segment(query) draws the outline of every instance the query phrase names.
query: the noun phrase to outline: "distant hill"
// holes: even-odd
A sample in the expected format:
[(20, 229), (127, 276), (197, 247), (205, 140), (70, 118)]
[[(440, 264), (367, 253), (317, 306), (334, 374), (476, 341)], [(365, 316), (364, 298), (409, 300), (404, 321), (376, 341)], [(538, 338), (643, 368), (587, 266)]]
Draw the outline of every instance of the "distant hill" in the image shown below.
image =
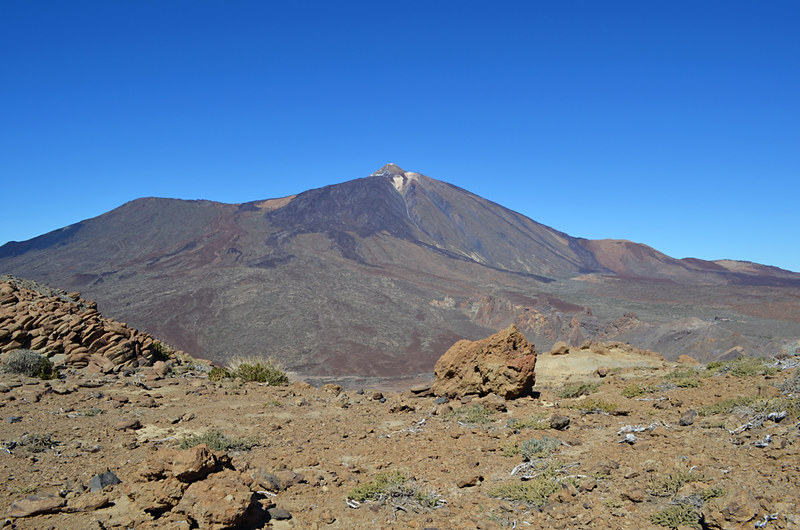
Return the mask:
[(618, 340), (674, 358), (683, 352), (702, 361), (745, 353), (774, 354), (800, 347), (800, 274), (752, 263), (671, 258), (645, 245), (627, 241), (591, 240), (572, 237), (457, 187), (389, 164), (367, 177), (304, 192), (290, 197), (237, 204), (152, 198), (137, 199), (107, 213), (23, 242), (12, 242), (0, 247), (0, 271), (84, 294), (97, 302), (104, 313), (148, 332), (191, 354), (222, 362), (234, 355), (264, 353), (278, 356), (291, 370), (310, 375), (395, 376), (430, 371), (437, 358), (458, 338), (479, 339), (513, 322), (542, 350), (561, 338), (577, 345), (588, 339)]

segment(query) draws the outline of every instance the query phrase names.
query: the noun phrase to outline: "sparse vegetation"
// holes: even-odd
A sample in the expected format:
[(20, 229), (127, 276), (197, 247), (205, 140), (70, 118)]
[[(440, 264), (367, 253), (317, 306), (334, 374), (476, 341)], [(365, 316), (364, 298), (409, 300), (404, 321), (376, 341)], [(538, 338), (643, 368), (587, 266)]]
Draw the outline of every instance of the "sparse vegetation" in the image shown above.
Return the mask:
[(678, 504), (669, 506), (662, 510), (651, 515), (650, 520), (652, 523), (669, 528), (689, 527), (696, 528), (700, 527), (699, 521), (700, 516), (696, 508), (690, 504)]
[(778, 368), (772, 364), (770, 360), (762, 357), (742, 356), (729, 361), (720, 361), (709, 363), (706, 368), (709, 373), (716, 374), (722, 374), (729, 373), (736, 377), (745, 377), (757, 375), (771, 375), (777, 372)]
[(645, 387), (639, 384), (634, 383), (626, 386), (621, 392), (621, 396), (628, 398), (634, 398), (642, 395), (646, 393), (647, 391)]
[(547, 414), (535, 414), (526, 419), (521, 420), (521, 419), (512, 418), (507, 421), (507, 427), (520, 431), (525, 429), (540, 430), (545, 430), (550, 428), (550, 423)]
[(181, 449), (187, 449), (200, 444), (205, 444), (213, 451), (237, 451), (248, 450), (256, 446), (260, 445), (260, 441), (254, 437), (232, 438), (227, 436), (219, 430), (213, 429), (201, 434), (196, 434), (184, 437), (178, 444)]
[(15, 373), (23, 374), (30, 377), (36, 377), (44, 380), (55, 379), (58, 377), (58, 373), (49, 359), (35, 351), (27, 349), (17, 349), (9, 352), (6, 356), (4, 363), (4, 368), (9, 371)]
[(609, 414), (617, 411), (618, 407), (616, 403), (597, 399), (586, 399), (569, 405), (565, 408), (575, 409), (587, 414)]
[(25, 434), (20, 441), (19, 445), (24, 447), (26, 451), (33, 453), (40, 453), (49, 449), (58, 444), (58, 442), (54, 440), (50, 434), (45, 434), (34, 433), (30, 434)]
[(547, 503), (548, 498), (554, 493), (558, 491), (561, 487), (559, 480), (554, 476), (550, 475), (541, 475), (526, 481), (507, 482), (495, 485), (487, 491), (489, 496), (515, 502), (523, 502), (531, 506), (535, 506), (540, 507)]
[(272, 358), (265, 359), (261, 357), (255, 357), (237, 358), (230, 363), (230, 372), (233, 376), (241, 379), (246, 382), (254, 382), (267, 383), (271, 386), (279, 386), (288, 384), (289, 380), (287, 375), (279, 366), (276, 360)]
[(600, 387), (600, 383), (596, 382), (583, 382), (581, 383), (576, 383), (565, 385), (557, 394), (560, 398), (565, 399), (575, 398), (593, 393)]
[(683, 485), (693, 482), (705, 482), (705, 478), (703, 474), (694, 472), (693, 470), (681, 465), (671, 472), (665, 475), (657, 475), (650, 480), (648, 491), (652, 495), (659, 497), (673, 497)]
[(545, 436), (540, 439), (533, 439), (527, 440), (520, 445), (520, 453), (525, 461), (530, 461), (535, 458), (544, 458), (550, 456), (557, 450), (561, 443), (560, 440)]
[(476, 404), (471, 406), (466, 406), (455, 409), (449, 413), (447, 417), (468, 425), (481, 425), (491, 423), (494, 419), (495, 411), (479, 404)]
[(348, 499), (358, 502), (374, 501), (380, 504), (389, 500), (395, 505), (404, 504), (424, 509), (433, 509), (439, 504), (439, 496), (434, 493), (423, 491), (404, 473), (395, 470), (386, 472), (378, 473), (373, 480), (352, 489), (348, 495)]
[(155, 341), (153, 344), (153, 359), (157, 361), (157, 360), (166, 361), (174, 354), (174, 350), (167, 345), (159, 341)]
[(665, 379), (680, 388), (695, 388), (701, 386), (701, 382), (700, 377), (708, 375), (692, 368), (677, 370), (666, 375)]
[(233, 376), (229, 370), (223, 367), (213, 366), (208, 374), (208, 380), (214, 382), (218, 382), (227, 379), (232, 379)]

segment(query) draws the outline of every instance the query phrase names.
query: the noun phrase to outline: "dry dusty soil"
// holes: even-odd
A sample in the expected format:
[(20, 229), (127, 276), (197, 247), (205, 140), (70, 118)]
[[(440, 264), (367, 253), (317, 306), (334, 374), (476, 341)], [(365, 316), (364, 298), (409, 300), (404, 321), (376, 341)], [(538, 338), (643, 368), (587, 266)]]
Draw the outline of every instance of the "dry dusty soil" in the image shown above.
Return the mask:
[[(203, 371), (191, 366), (176, 366), (171, 374), (155, 381), (144, 371), (107, 376), (65, 369), (58, 381), (44, 381), (6, 373), (0, 375), (0, 508), (8, 528), (224, 528), (208, 513), (236, 509), (236, 495), (212, 488), (189, 499), (187, 484), (208, 479), (200, 475), (179, 481), (157, 471), (159, 455), (175, 459), (176, 445), (187, 436), (218, 430), (231, 440), (258, 442), (252, 449), (217, 453), (216, 475), (238, 482), (245, 491), (251, 516), (240, 528), (670, 528), (800, 528), (800, 432), (797, 419), (800, 379), (791, 357), (783, 370), (739, 376), (729, 366), (719, 371), (646, 357), (583, 354), (538, 357), (536, 395), (508, 402), (492, 397), (445, 401), (417, 390), (397, 393), (373, 389), (314, 388), (300, 381), (280, 387), (231, 380), (211, 383)], [(110, 471), (122, 482), (91, 493), (89, 487), (93, 476)], [(384, 488), (374, 480), (395, 478), (395, 483)], [(36, 502), (52, 503), (37, 515)], [(595, 373), (599, 365), (609, 369), (604, 378)]]

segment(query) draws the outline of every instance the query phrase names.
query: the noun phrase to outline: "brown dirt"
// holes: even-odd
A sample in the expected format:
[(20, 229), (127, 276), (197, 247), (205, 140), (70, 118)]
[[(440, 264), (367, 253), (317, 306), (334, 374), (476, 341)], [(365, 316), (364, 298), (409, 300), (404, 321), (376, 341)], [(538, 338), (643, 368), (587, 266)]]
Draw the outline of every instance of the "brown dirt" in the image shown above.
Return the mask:
[[(800, 521), (800, 436), (796, 417), (733, 434), (729, 433), (747, 420), (734, 414), (696, 417), (692, 426), (679, 426), (681, 415), (732, 397), (779, 394), (774, 385), (793, 376), (793, 369), (769, 376), (738, 378), (729, 375), (699, 378), (699, 388), (664, 387), (666, 373), (688, 367), (665, 363), (654, 357), (580, 354), (539, 357), (536, 396), (513, 400), (486, 425), (462, 425), (446, 414), (447, 407), (462, 407), (461, 401), (438, 406), (432, 397), (418, 397), (410, 392), (385, 393), (386, 402), (380, 402), (371, 390), (337, 392), (335, 388), (317, 389), (301, 383), (280, 387), (233, 381), (214, 383), (184, 368), (164, 380), (145, 382), (140, 374), (99, 376), (77, 371), (64, 372), (66, 386), (0, 373), (0, 442), (20, 441), (26, 433), (48, 434), (58, 444), (34, 454), (21, 445), (0, 453), (0, 512), (5, 514), (13, 501), (34, 493), (57, 493), (71, 500), (82, 495), (92, 476), (111, 469), (123, 483), (105, 490), (113, 505), (85, 513), (60, 513), (13, 519), (15, 528), (125, 528), (142, 515), (124, 493), (124, 484), (132, 480), (140, 464), (158, 448), (172, 445), (184, 435), (218, 428), (231, 437), (256, 437), (262, 444), (253, 450), (231, 453), (236, 470), (272, 472), (291, 469), (306, 478), (270, 499), (293, 515), (290, 520), (268, 522), (264, 528), (497, 528), (501, 527), (594, 528), (653, 528), (650, 516), (670, 506), (670, 499), (718, 485), (725, 494), (714, 501), (723, 528), (736, 528), (736, 513), (757, 512), (748, 517), (747, 529), (769, 514), (778, 514), (765, 528), (796, 528)], [(577, 484), (557, 491), (542, 508), (490, 497), (489, 492), (497, 484), (519, 481), (509, 474), (523, 459), (509, 448), (544, 435), (564, 442), (549, 459), (561, 463)], [(423, 490), (434, 492), (447, 502), (436, 509), (420, 510), (399, 501), (382, 505), (366, 502), (356, 509), (345, 502), (352, 489), (373, 479), (378, 472), (395, 470), (409, 474)], [(652, 481), (678, 469), (693, 468), (695, 480), (670, 497), (651, 495)], [(512, 429), (508, 421), (556, 415), (570, 417), (568, 430)], [(566, 383), (583, 380), (601, 383), (596, 392), (584, 397), (565, 399), (557, 395)], [(636, 444), (619, 443), (623, 425), (654, 425), (654, 430), (638, 434)], [(588, 399), (615, 404), (614, 414), (581, 412)], [(622, 397), (622, 389), (633, 384), (660, 390), (633, 398)], [(114, 425), (124, 419), (138, 419), (143, 427), (136, 431), (116, 431)], [(601, 365), (612, 369), (603, 380), (593, 373)], [(754, 445), (768, 434), (773, 437), (767, 448)], [(497, 404), (493, 399), (478, 399), (466, 404)], [(9, 416), (20, 416), (20, 422), (8, 423)]]

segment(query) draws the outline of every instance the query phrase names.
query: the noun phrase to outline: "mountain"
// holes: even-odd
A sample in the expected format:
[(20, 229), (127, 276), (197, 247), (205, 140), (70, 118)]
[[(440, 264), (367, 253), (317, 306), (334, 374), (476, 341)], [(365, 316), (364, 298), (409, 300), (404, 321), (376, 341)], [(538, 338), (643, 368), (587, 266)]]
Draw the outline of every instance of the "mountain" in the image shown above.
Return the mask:
[(671, 258), (647, 246), (626, 241), (590, 240), (569, 236), (455, 186), (388, 164), (370, 176), (285, 197), (239, 204), (152, 198), (137, 199), (105, 214), (23, 242), (11, 242), (0, 247), (0, 272), (25, 277), (95, 299), (104, 313), (146, 331), (187, 352), (221, 362), (233, 356), (264, 353), (280, 358), (288, 368), (306, 375), (398, 376), (430, 371), (437, 358), (458, 338), (479, 339), (513, 322), (542, 350), (561, 338), (577, 345), (587, 339), (618, 340), (674, 358), (683, 353), (706, 360), (746, 353), (771, 354), (800, 348), (800, 274), (752, 263)]

